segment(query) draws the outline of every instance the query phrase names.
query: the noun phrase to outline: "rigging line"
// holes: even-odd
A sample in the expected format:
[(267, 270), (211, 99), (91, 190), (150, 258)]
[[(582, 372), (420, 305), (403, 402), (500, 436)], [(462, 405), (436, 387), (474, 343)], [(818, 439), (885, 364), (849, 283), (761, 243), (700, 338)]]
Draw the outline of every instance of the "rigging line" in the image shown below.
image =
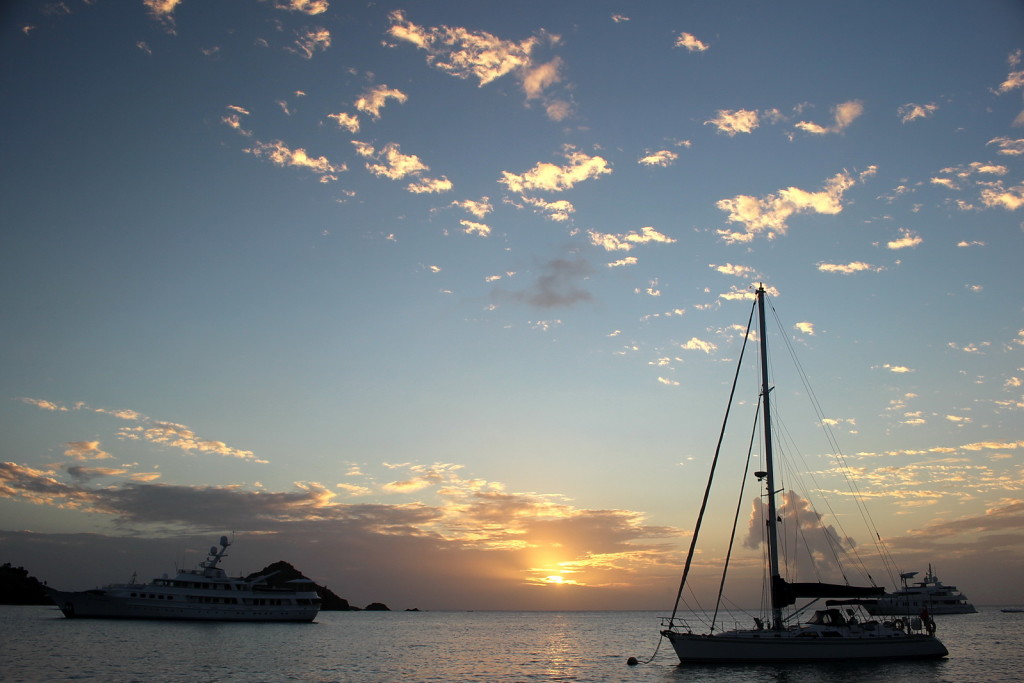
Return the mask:
[(756, 305), (756, 299), (755, 304), (751, 309), (746, 330), (737, 365), (723, 422), (711, 467), (701, 506), (689, 548), (684, 568), (671, 617), (674, 621), (692, 562), (700, 529), (710, 495), (711, 486), (725, 434), (725, 430), (735, 393), (746, 348), (750, 335), (751, 326)]
[(758, 430), (758, 418), (760, 414), (761, 401), (759, 397), (753, 425), (745, 464), (738, 497), (730, 539), (723, 568), (714, 614), (712, 618), (711, 631), (713, 632), (722, 600), (726, 578), (734, 544), (739, 517), (741, 512), (744, 490), (749, 472), (752, 454)]
[[(801, 383), (806, 391), (812, 407), (834, 455), (840, 466), (840, 471), (852, 495), (853, 500), (870, 535), (879, 540), (874, 543), (884, 564), (888, 564), (888, 552), (884, 545), (879, 546), (880, 538), (877, 528), (863, 500), (863, 496), (848, 473), (850, 468), (826, 419), (819, 400), (810, 383), (809, 378), (787, 334), (782, 336)], [(824, 502), (829, 511), (831, 517), (840, 529), (844, 537), (851, 538), (843, 526), (839, 516), (835, 512), (828, 498), (823, 498)], [(863, 559), (854, 544), (850, 549), (862, 572), (874, 583)], [(775, 308), (769, 301), (773, 316), (780, 330), (784, 328)], [(822, 490), (813, 474), (804, 462), (809, 476), (817, 489)]]

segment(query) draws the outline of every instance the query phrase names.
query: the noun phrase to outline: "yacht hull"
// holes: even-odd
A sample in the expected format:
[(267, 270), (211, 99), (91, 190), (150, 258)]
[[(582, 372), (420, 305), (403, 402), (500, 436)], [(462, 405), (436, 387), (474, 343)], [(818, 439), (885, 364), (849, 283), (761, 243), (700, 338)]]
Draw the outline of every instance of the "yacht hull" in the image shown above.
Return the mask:
[(865, 637), (809, 638), (784, 632), (777, 634), (770, 631), (752, 632), (740, 635), (721, 634), (705, 635), (663, 631), (673, 646), (681, 663), (726, 663), (795, 662), (942, 658), (949, 652), (935, 637), (924, 635), (908, 635), (896, 637)]
[(249, 622), (313, 622), (320, 608), (298, 605), (266, 606), (192, 603), (144, 598), (133, 598), (110, 594), (100, 591), (62, 592), (53, 590), (50, 595), (66, 618), (100, 618), (222, 621)]

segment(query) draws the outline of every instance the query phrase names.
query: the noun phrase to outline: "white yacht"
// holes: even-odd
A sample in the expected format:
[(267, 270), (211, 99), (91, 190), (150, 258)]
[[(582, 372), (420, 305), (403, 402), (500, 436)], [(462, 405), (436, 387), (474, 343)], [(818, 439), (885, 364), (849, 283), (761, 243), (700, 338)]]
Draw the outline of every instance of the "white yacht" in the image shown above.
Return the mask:
[(955, 586), (942, 584), (937, 578), (929, 564), (928, 571), (923, 581), (916, 582), (912, 585), (908, 585), (908, 580), (917, 576), (918, 572), (909, 572), (900, 575), (904, 587), (894, 592), (885, 594), (878, 599), (876, 604), (864, 606), (871, 615), (917, 615), (926, 609), (929, 615), (960, 614), (977, 613), (976, 609)]
[(67, 618), (96, 618), (165, 619), (226, 621), (311, 622), (319, 612), (321, 600), (312, 581), (305, 579), (290, 580), (285, 587), (269, 585), (268, 574), (251, 579), (229, 577), (218, 565), (230, 544), (226, 536), (221, 536), (219, 547), (211, 547), (209, 555), (196, 570), (180, 570), (174, 578), (157, 578), (148, 583), (135, 583), (113, 584), (85, 591), (66, 592), (50, 589), (50, 595)]

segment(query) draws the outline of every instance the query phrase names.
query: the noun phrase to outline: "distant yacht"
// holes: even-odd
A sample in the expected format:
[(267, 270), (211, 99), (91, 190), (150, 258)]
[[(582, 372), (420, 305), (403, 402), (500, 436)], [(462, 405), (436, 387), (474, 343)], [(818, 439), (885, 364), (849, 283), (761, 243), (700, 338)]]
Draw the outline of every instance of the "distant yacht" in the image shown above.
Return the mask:
[(901, 573), (903, 588), (880, 597), (876, 604), (864, 606), (871, 615), (919, 615), (925, 608), (930, 615), (959, 614), (977, 613), (976, 609), (955, 586), (944, 584), (937, 579), (930, 564), (924, 580), (908, 585), (908, 581), (916, 576), (918, 572)]
[(148, 583), (136, 583), (112, 584), (99, 588), (78, 592), (48, 591), (66, 618), (110, 618), (274, 622), (311, 622), (319, 612), (321, 600), (312, 581), (305, 579), (288, 581), (289, 587), (274, 587), (267, 582), (272, 574), (249, 579), (228, 577), (224, 570), (217, 566), (230, 544), (226, 536), (221, 536), (219, 548), (214, 545), (198, 569), (179, 571), (175, 578), (157, 578)]

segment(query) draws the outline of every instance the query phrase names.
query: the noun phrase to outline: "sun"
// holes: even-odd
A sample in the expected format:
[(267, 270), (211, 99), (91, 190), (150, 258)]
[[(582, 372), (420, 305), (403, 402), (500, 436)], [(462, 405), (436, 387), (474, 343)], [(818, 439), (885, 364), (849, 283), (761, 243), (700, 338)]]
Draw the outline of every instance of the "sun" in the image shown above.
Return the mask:
[(565, 581), (563, 577), (558, 575), (551, 575), (553, 576), (548, 576), (543, 579), (544, 582), (550, 584), (561, 584)]

